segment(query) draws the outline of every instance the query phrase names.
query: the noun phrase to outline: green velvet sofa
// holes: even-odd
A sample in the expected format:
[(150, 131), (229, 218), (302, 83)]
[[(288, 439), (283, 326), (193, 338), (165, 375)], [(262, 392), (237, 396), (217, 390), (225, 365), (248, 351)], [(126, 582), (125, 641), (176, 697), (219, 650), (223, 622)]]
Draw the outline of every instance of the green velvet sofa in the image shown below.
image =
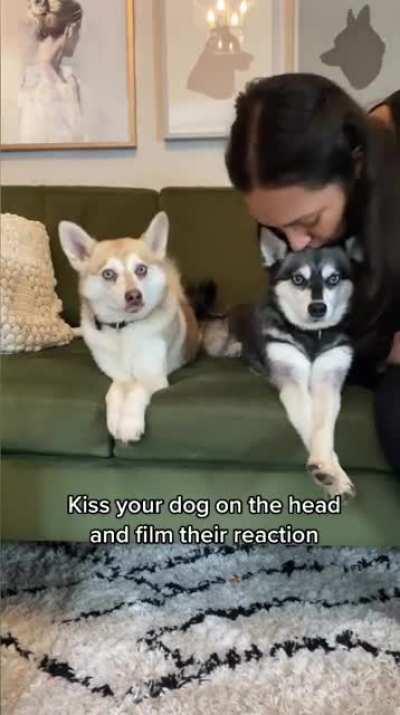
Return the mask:
[[(3, 538), (17, 540), (59, 540), (86, 541), (93, 529), (120, 529), (128, 525), (131, 535), (137, 525), (147, 524), (177, 532), (181, 524), (204, 530), (216, 524), (229, 531), (225, 543), (231, 543), (232, 529), (272, 530), (289, 526), (297, 530), (318, 530), (320, 545), (399, 546), (400, 481), (385, 464), (374, 430), (372, 394), (363, 388), (347, 387), (337, 428), (337, 449), (358, 490), (357, 498), (339, 514), (287, 514), (286, 505), (289, 494), (299, 499), (321, 499), (321, 493), (304, 470), (305, 453), (297, 436), (289, 424), (275, 392), (239, 360), (214, 360), (203, 357), (173, 375), (170, 388), (155, 395), (149, 410), (146, 435), (140, 443), (127, 447), (115, 444), (106, 429), (104, 397), (109, 380), (99, 371), (81, 340), (77, 339), (68, 346), (2, 358), (2, 528)], [(167, 211), (171, 224), (170, 253), (176, 258), (185, 280), (193, 282), (212, 276), (219, 284), (221, 304), (226, 305), (256, 299), (265, 281), (258, 257), (255, 227), (237, 193), (225, 188), (166, 188), (159, 193), (148, 190), (120, 188), (7, 186), (2, 188), (2, 210), (42, 221), (48, 228), (59, 293), (64, 305), (64, 316), (73, 326), (79, 322), (76, 279), (58, 245), (57, 228), (60, 219), (76, 221), (95, 237), (139, 236), (158, 209)], [(164, 499), (165, 505), (178, 494), (187, 500), (210, 500), (210, 515), (190, 514), (194, 501), (187, 501), (187, 514), (173, 514), (165, 507), (159, 515), (130, 514), (119, 520), (115, 514), (67, 514), (67, 496), (85, 495), (92, 499)], [(255, 496), (283, 501), (282, 514), (249, 514), (247, 498)], [(214, 506), (218, 499), (242, 501), (241, 514), (216, 514)]]

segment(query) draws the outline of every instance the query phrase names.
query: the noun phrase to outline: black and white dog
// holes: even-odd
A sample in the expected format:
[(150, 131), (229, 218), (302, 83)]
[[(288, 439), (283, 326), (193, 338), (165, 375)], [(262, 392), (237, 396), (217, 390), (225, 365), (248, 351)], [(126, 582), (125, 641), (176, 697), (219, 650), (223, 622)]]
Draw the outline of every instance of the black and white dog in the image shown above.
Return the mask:
[(353, 352), (347, 329), (347, 320), (353, 292), (353, 261), (361, 262), (362, 256), (355, 239), (348, 239), (345, 245), (290, 252), (286, 243), (266, 228), (261, 228), (260, 245), (264, 263), (268, 270), (268, 287), (266, 297), (261, 303), (235, 317), (235, 312), (217, 328), (215, 321), (210, 323), (203, 341), (208, 354), (237, 355), (241, 343), (243, 357), (256, 371), (266, 376), (277, 389), (290, 421), (302, 439), (308, 454), (307, 468), (317, 483), (331, 496), (341, 495), (344, 499), (355, 495), (354, 485), (340, 465), (334, 446), (334, 430), (341, 403), (341, 389), (352, 362)]

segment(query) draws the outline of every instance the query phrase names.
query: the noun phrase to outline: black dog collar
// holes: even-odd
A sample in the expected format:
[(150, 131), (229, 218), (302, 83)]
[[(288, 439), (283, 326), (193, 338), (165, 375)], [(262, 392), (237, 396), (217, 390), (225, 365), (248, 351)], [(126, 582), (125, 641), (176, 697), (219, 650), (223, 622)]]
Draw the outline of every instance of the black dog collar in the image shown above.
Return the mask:
[(103, 326), (110, 327), (117, 330), (123, 329), (125, 327), (129, 325), (129, 323), (125, 321), (110, 323), (100, 322), (96, 316), (94, 316), (94, 322), (96, 327), (98, 331), (102, 330)]

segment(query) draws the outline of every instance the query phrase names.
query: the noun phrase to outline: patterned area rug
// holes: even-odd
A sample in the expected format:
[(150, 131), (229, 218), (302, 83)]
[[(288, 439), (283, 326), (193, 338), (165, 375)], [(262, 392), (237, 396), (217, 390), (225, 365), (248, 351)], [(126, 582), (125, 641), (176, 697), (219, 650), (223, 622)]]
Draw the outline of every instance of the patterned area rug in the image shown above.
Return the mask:
[(2, 712), (6, 715), (102, 714), (239, 715), (395, 715), (400, 713), (400, 551), (383, 552), (374, 550), (288, 547), (256, 548), (160, 546), (133, 547), (127, 546), (100, 547), (70, 544), (3, 545)]

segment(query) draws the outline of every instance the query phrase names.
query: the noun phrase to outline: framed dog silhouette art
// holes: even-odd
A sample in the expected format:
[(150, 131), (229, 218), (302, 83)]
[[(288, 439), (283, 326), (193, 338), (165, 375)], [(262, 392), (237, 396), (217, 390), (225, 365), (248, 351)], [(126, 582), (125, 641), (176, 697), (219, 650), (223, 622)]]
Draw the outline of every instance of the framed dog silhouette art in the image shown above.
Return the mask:
[(383, 98), (399, 88), (400, 26), (400, 2), (396, 0), (337, 0), (333, 3), (319, 0), (284, 0), (285, 6), (286, 48), (286, 69), (290, 71), (311, 72), (326, 76), (340, 85), (362, 104), (367, 106)]
[(251, 79), (257, 76), (267, 76), (280, 72), (283, 67), (281, 41), (285, 37), (280, 24), (283, 17), (281, 0), (183, 0), (162, 0), (159, 7), (159, 21), (161, 40), (160, 62), (162, 78), (164, 138), (173, 139), (227, 137), (234, 114), (234, 102), (237, 95)]

